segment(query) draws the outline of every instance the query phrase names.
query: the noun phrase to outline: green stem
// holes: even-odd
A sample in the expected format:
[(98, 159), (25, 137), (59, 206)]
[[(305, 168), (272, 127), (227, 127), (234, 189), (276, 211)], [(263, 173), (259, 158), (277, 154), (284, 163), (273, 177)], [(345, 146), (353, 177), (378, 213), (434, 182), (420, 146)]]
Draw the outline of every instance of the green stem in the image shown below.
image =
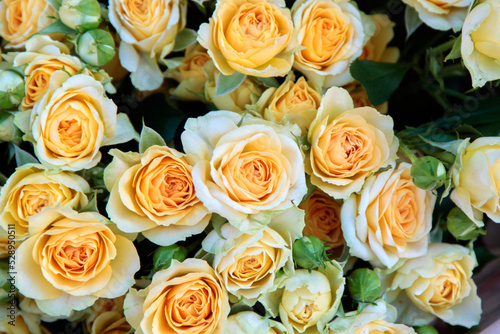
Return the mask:
[(431, 49), (429, 53), (431, 55), (436, 55), (444, 53), (446, 51), (451, 50), (455, 42), (455, 40), (453, 39), (440, 45), (436, 47)]
[(417, 159), (417, 156), (403, 143), (400, 141), (399, 147), (410, 159), (413, 164)]

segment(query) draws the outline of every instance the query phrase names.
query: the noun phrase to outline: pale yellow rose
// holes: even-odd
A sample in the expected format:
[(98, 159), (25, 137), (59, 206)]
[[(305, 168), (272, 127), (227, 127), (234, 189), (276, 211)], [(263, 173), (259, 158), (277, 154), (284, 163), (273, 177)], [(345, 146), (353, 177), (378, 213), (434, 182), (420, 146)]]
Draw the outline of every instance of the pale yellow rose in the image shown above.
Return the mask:
[(373, 35), (366, 43), (363, 48), (363, 52), (359, 57), (360, 60), (368, 60), (378, 62), (393, 63), (397, 62), (400, 53), (398, 47), (389, 47), (387, 46), (392, 40), (394, 36), (394, 31), (395, 23), (391, 21), (387, 15), (383, 14), (375, 14), (369, 16), (375, 26), (375, 31)]
[(500, 137), (483, 137), (477, 139), (470, 144), (462, 155), (462, 166), (460, 170), (454, 174), (453, 181), (455, 188), (450, 196), (454, 203), (478, 226), (483, 226), (482, 213), (486, 213), (487, 217), (500, 224)]
[(226, 288), (228, 292), (240, 299), (246, 304), (253, 305), (261, 295), (276, 288), (278, 284), (277, 275), (279, 271), (284, 270), (279, 279), (282, 280), (293, 273), (292, 246), (294, 241), (302, 236), (301, 232), (304, 225), (304, 214), (302, 210), (293, 207), (272, 218), (270, 224), (255, 234), (249, 234), (243, 233), (230, 224), (223, 224), (220, 237), (214, 230), (209, 233), (202, 243), (203, 250), (214, 254), (214, 259), (212, 265), (217, 275)]
[(4, 187), (2, 187), (0, 194), (0, 223), (4, 230), (9, 230), (9, 226), (14, 226), (16, 239), (25, 239), (29, 234), (29, 217), (47, 207), (63, 206), (77, 210), (82, 208), (89, 202), (85, 193), (90, 193), (90, 187), (86, 181), (81, 177), (71, 172), (59, 172), (55, 173), (40, 165), (31, 164), (19, 167), (8, 179)]
[(354, 107), (355, 108), (365, 107), (369, 107), (377, 109), (381, 114), (387, 114), (388, 108), (388, 101), (382, 104), (377, 106), (373, 106), (368, 97), (367, 91), (363, 86), (356, 82), (343, 87), (345, 89), (348, 91), (353, 101)]
[(329, 324), (329, 334), (415, 334), (415, 330), (411, 327), (400, 324), (396, 324), (392, 323), (396, 320), (397, 309), (391, 305), (387, 304), (384, 300), (380, 299), (371, 304), (369, 304), (362, 308), (361, 312), (356, 311), (348, 312), (344, 316), (335, 318), (336, 319)]
[(227, 293), (216, 277), (215, 273), (208, 263), (199, 259), (190, 258), (181, 263), (174, 260), (169, 268), (158, 272), (154, 275), (151, 284), (145, 289), (138, 291), (131, 288), (125, 299), (124, 306), (126, 319), (134, 328), (136, 334), (155, 334), (174, 333), (183, 334), (187, 333), (194, 334), (218, 334), (222, 333), (230, 310)]
[(341, 218), (343, 234), (351, 254), (377, 266), (393, 267), (400, 259), (413, 258), (424, 255), (427, 250), (429, 233), (432, 227), (432, 214), (436, 198), (431, 191), (426, 191), (417, 187), (412, 181), (410, 164), (401, 163), (397, 169), (392, 168), (368, 178), (359, 194), (353, 194), (344, 202), (341, 212)]
[(366, 178), (380, 169), (394, 163), (399, 142), (393, 131), (393, 121), (391, 117), (382, 115), (375, 109), (368, 107), (354, 108), (353, 101), (348, 92), (342, 88), (332, 87), (324, 95), (316, 117), (312, 123), (308, 133), (308, 137), (311, 147), (305, 171), (311, 176), (311, 183), (336, 199), (346, 199), (351, 193), (359, 191), (362, 187)]
[(123, 295), (135, 283), (134, 275), (140, 268), (139, 257), (133, 243), (126, 238), (113, 232), (114, 227), (106, 218), (95, 212), (79, 213), (70, 209), (47, 209), (29, 218), (29, 231), (30, 237), (23, 242), (16, 251), (16, 259), (23, 265), (17, 267), (18, 275), (16, 285), (20, 293), (27, 297), (35, 299), (37, 305), (41, 311), (53, 316), (68, 316), (74, 310), (82, 310), (93, 304), (100, 297), (113, 298)]
[(447, 30), (452, 29), (457, 32), (461, 29), (468, 11), (468, 9), (472, 2), (472, 0), (403, 0), (404, 3), (416, 10), (420, 19), (427, 25), (434, 29), (441, 30)]
[(140, 90), (153, 90), (159, 87), (163, 81), (163, 76), (158, 63), (173, 50), (176, 36), (186, 26), (187, 0), (149, 0), (140, 2), (132, 0), (109, 0), (109, 20), (120, 36), (119, 56), (122, 65), (130, 72), (133, 85)]
[[(172, 68), (170, 68), (165, 72), (165, 76), (175, 80), (179, 83), (177, 87), (170, 90), (170, 94), (176, 97), (186, 100), (205, 100), (201, 97), (205, 95), (205, 84), (207, 81), (207, 76), (203, 68), (208, 67), (213, 68), (213, 62), (207, 52), (207, 50), (197, 43), (196, 43), (186, 48), (184, 56), (178, 65)], [(213, 70), (208, 69), (207, 72), (213, 72)]]
[(142, 154), (130, 152), (124, 153), (115, 149), (109, 151), (114, 157), (112, 163), (104, 170), (104, 179), (110, 195), (106, 210), (110, 218), (120, 230), (133, 233), (140, 232), (147, 238), (158, 245), (171, 245), (192, 235), (201, 233), (209, 223), (211, 215), (197, 197), (191, 174), (193, 166), (191, 158), (169, 147), (151, 146)]
[(8, 235), (9, 237), (8, 231), (4, 230), (4, 228), (0, 226), (0, 259), (7, 258), (12, 255), (13, 255), (15, 250), (19, 244), (19, 242), (17, 242), (11, 237), (12, 241), (9, 240)]
[(256, 313), (249, 311), (245, 311), (229, 316), (225, 329), (224, 334), (252, 334), (256, 333), (263, 334), (283, 334), (287, 333), (286, 328), (280, 323), (267, 318), (262, 317)]
[(315, 189), (312, 193), (299, 207), (305, 211), (305, 227), (303, 233), (305, 235), (314, 236), (323, 241), (327, 245), (327, 249), (334, 248), (344, 245), (345, 243), (341, 227), (340, 212), (342, 202), (334, 199), (319, 189)]
[(128, 323), (124, 315), (117, 312), (110, 311), (103, 313), (96, 318), (91, 330), (90, 334), (127, 334), (131, 332), (132, 328)]
[(296, 39), (289, 9), (285, 7), (285, 2), (281, 0), (217, 0), (216, 8), (208, 23), (203, 23), (198, 30), (198, 42), (207, 49), (210, 56), (214, 61), (216, 67), (225, 75), (232, 75), (235, 71), (245, 74), (260, 77), (267, 77), (284, 76), (291, 70)]
[(44, 0), (2, 0), (0, 3), (0, 36), (4, 39), (9, 42), (11, 47), (16, 48), (23, 47), (29, 37), (52, 24), (58, 18), (58, 11), (52, 5), (50, 1)]
[(192, 171), (194, 184), (198, 197), (211, 212), (217, 213), (244, 232), (256, 231), (269, 223), (273, 212), (287, 209), (299, 203), (307, 190), (305, 180), (303, 156), (294, 136), (300, 135), (300, 129), (296, 126), (282, 126), (248, 115), (241, 115), (226, 111), (216, 111), (195, 119), (188, 119), (181, 137), (184, 151), (189, 154), (195, 154), (197, 161)]
[(500, 79), (500, 36), (499, 38), (500, 26), (498, 23), (500, 19), (500, 2), (492, 0), (485, 0), (476, 5), (467, 15), (462, 30), (462, 36), (461, 53), (464, 64), (471, 74), (473, 86), (475, 88), (484, 86), (486, 82)]
[(362, 14), (354, 3), (349, 1), (313, 0), (300, 0), (293, 3), (292, 11), (293, 22), (298, 33), (299, 44), (302, 48), (295, 53), (294, 68), (302, 72), (319, 86), (325, 88), (344, 85), (354, 80), (349, 71), (350, 64), (361, 55), (364, 43), (367, 38), (363, 21)]
[(392, 273), (381, 271), (383, 286), (390, 288), (386, 295), (389, 302), (393, 303), (398, 309), (398, 321), (409, 325), (418, 326), (426, 325), (435, 316), (452, 325), (464, 326), (469, 328), (478, 324), (481, 317), (481, 301), (476, 292), (477, 288), (472, 278), (472, 270), (477, 265), (475, 257), (467, 248), (456, 244), (434, 243), (429, 245), (428, 252), (421, 257), (403, 261), (396, 266)]
[(51, 323), (60, 320), (66, 320), (70, 322), (76, 323), (81, 321), (87, 316), (86, 309), (81, 311), (71, 311), (68, 316), (52, 316), (47, 314), (40, 309), (34, 299), (26, 297), (20, 294), (18, 295), (19, 301), (19, 307), (24, 311), (32, 316), (40, 318), (42, 321)]
[(125, 142), (137, 136), (126, 114), (116, 114), (117, 108), (113, 101), (107, 97), (103, 85), (87, 74), (77, 74), (71, 77), (63, 71), (56, 71), (51, 76), (48, 89), (39, 101), (34, 105), (33, 109), (17, 113), (15, 121), (17, 126), (26, 134), (23, 139), (33, 142), (35, 154), (42, 164), (55, 168), (74, 171), (95, 166), (101, 160), (101, 154), (99, 150), (101, 146), (112, 145)]

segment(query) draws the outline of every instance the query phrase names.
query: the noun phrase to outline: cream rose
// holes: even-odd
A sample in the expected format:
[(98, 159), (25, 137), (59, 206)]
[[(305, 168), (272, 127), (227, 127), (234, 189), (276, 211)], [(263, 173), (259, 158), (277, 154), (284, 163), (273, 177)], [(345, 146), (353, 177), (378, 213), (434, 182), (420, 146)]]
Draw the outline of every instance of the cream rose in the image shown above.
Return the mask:
[(220, 237), (215, 230), (211, 231), (202, 243), (203, 249), (208, 252), (215, 254), (212, 265), (217, 275), (228, 291), (239, 299), (243, 298), (244, 303), (252, 305), (256, 302), (260, 295), (276, 288), (279, 283), (275, 280), (277, 273), (282, 269), (284, 274), (280, 276), (280, 281), (293, 273), (292, 247), (294, 240), (302, 236), (301, 232), (304, 225), (304, 214), (302, 210), (293, 207), (272, 218), (270, 224), (255, 234), (249, 234), (243, 233), (230, 224), (223, 224)]
[(343, 317), (338, 317), (329, 324), (329, 334), (385, 334), (415, 334), (415, 330), (413, 328), (400, 324), (391, 323), (396, 320), (397, 309), (396, 308), (380, 299), (373, 304), (366, 305), (360, 312), (356, 311), (349, 312)]
[(377, 266), (393, 267), (400, 259), (413, 258), (424, 255), (427, 250), (429, 232), (432, 227), (432, 214), (436, 198), (431, 192), (419, 188), (413, 184), (411, 176), (411, 164), (401, 163), (397, 169), (391, 169), (372, 176), (367, 179), (360, 194), (353, 194), (344, 202), (341, 212), (342, 231), (351, 254)]
[(349, 1), (311, 0), (300, 0), (293, 3), (292, 12), (293, 21), (298, 33), (299, 45), (303, 48), (295, 53), (294, 68), (302, 72), (319, 86), (325, 88), (344, 85), (354, 80), (349, 71), (350, 64), (361, 55), (364, 43), (368, 37), (365, 32), (362, 16), (363, 15), (353, 3)]
[(230, 310), (227, 293), (224, 288), (219, 282), (212, 268), (203, 260), (190, 258), (181, 263), (174, 260), (169, 268), (158, 272), (154, 275), (151, 284), (145, 289), (138, 291), (132, 288), (127, 295), (124, 304), (126, 320), (134, 327), (136, 334), (161, 334), (165, 333), (216, 334), (222, 333)]
[(427, 324), (435, 316), (452, 325), (464, 326), (469, 328), (478, 324), (481, 316), (481, 301), (476, 292), (477, 288), (472, 278), (472, 271), (476, 264), (475, 256), (465, 247), (456, 244), (434, 243), (429, 245), (428, 251), (424, 256), (414, 259), (404, 261), (396, 267), (394, 272), (382, 272), (382, 283), (390, 289), (387, 293), (388, 301), (398, 306), (398, 320), (409, 325), (420, 326)]
[(113, 233), (111, 223), (104, 217), (94, 212), (78, 213), (70, 209), (48, 209), (29, 217), (29, 231), (30, 237), (23, 242), (16, 251), (16, 258), (23, 265), (16, 268), (18, 272), (17, 288), (24, 296), (35, 299), (37, 305), (43, 312), (53, 316), (69, 315), (72, 310), (82, 310), (93, 304), (99, 297), (114, 298), (122, 295), (135, 283), (134, 275), (140, 268), (139, 257), (133, 243), (124, 237)]
[(119, 49), (120, 62), (131, 74), (132, 83), (140, 90), (152, 90), (157, 88), (163, 83), (163, 76), (158, 63), (173, 50), (176, 35), (186, 26), (187, 0), (151, 0), (140, 2), (132, 0), (110, 0), (109, 5), (109, 20), (121, 38)]
[(113, 101), (107, 97), (103, 85), (88, 75), (79, 74), (69, 77), (64, 71), (56, 71), (51, 76), (49, 87), (45, 93), (31, 111), (21, 112), (16, 115), (16, 123), (22, 131), (27, 134), (22, 138), (33, 142), (36, 155), (42, 164), (51, 167), (74, 171), (95, 166), (101, 159), (100, 147), (126, 142), (137, 136), (126, 114), (116, 114), (117, 108)]
[(0, 36), (4, 39), (9, 42), (11, 47), (16, 48), (22, 48), (29, 37), (47, 27), (54, 22), (54, 18), (58, 18), (58, 11), (52, 6), (50, 1), (42, 0), (2, 0), (0, 3)]
[(286, 333), (286, 328), (280, 323), (267, 318), (265, 318), (253, 312), (249, 311), (245, 311), (229, 316), (225, 329), (224, 334), (252, 334), (256, 333), (263, 334), (282, 334)]
[(293, 54), (296, 43), (289, 9), (286, 9), (284, 0), (218, 0), (216, 4), (216, 8), (208, 23), (201, 24), (198, 33), (198, 42), (207, 49), (210, 56), (214, 61), (216, 67), (225, 75), (232, 75), (235, 71), (245, 74), (260, 77), (267, 77), (284, 76), (291, 70), (293, 59)]
[(341, 227), (340, 215), (341, 201), (337, 201), (319, 189), (315, 189), (312, 193), (299, 207), (305, 211), (305, 226), (303, 234), (306, 235), (314, 236), (323, 241), (327, 245), (327, 249), (334, 248), (344, 245), (345, 243)]
[(189, 154), (195, 154), (198, 160), (192, 171), (194, 185), (199, 198), (211, 212), (218, 213), (244, 232), (254, 232), (268, 224), (274, 211), (284, 210), (298, 204), (307, 191), (303, 166), (304, 164), (302, 154), (294, 137), (300, 135), (300, 129), (295, 126), (280, 126), (249, 115), (242, 116), (228, 111), (216, 111), (195, 119), (188, 119), (181, 137), (184, 151)]
[(311, 175), (311, 182), (329, 195), (337, 199), (346, 199), (351, 193), (359, 191), (362, 187), (367, 177), (381, 168), (394, 163), (399, 142), (393, 131), (393, 121), (391, 117), (382, 115), (376, 110), (370, 107), (354, 108), (353, 101), (348, 92), (342, 88), (334, 87), (327, 91), (323, 97), (321, 105), (308, 133), (308, 139), (311, 144), (311, 148), (306, 166), (306, 172)]
[(500, 79), (500, 37), (498, 36), (499, 28), (498, 22), (500, 19), (500, 5), (497, 1), (489, 0), (485, 0), (476, 5), (467, 15), (462, 30), (462, 35), (461, 54), (465, 65), (471, 74), (473, 86), (475, 88), (484, 86), (486, 82)]
[(392, 40), (394, 36), (394, 31), (395, 23), (391, 21), (387, 15), (383, 14), (374, 14), (369, 17), (375, 26), (375, 30), (373, 35), (366, 43), (363, 47), (363, 51), (359, 58), (361, 60), (368, 60), (377, 62), (396, 63), (399, 57), (399, 49), (396, 47), (389, 47), (387, 46)]
[(427, 25), (434, 29), (441, 30), (447, 30), (452, 29), (457, 32), (461, 29), (468, 11), (468, 9), (472, 2), (472, 0), (403, 0), (404, 3), (416, 10), (420, 19)]
[(106, 210), (111, 220), (116, 223), (118, 228), (126, 232), (142, 232), (144, 236), (153, 242), (160, 245), (170, 245), (194, 234), (201, 233), (209, 223), (211, 215), (197, 197), (191, 174), (192, 166), (191, 158), (169, 147), (151, 146), (143, 154), (133, 153), (124, 153), (116, 149), (109, 151), (114, 157), (112, 163), (104, 170), (104, 179), (110, 195)]
[(478, 226), (483, 226), (482, 213), (486, 213), (489, 218), (500, 224), (500, 176), (497, 171), (500, 169), (500, 137), (483, 137), (477, 139), (469, 145), (462, 156), (462, 166), (460, 170), (454, 174), (453, 181), (455, 188), (450, 196), (454, 203)]
[(30, 164), (19, 167), (8, 179), (0, 193), (0, 224), (6, 230), (10, 230), (9, 226), (14, 226), (16, 239), (25, 239), (29, 234), (29, 218), (34, 214), (39, 212), (46, 207), (54, 207), (59, 205), (77, 210), (82, 208), (89, 202), (85, 193), (90, 193), (90, 187), (86, 181), (81, 177), (71, 172), (56, 172), (49, 170), (41, 165)]

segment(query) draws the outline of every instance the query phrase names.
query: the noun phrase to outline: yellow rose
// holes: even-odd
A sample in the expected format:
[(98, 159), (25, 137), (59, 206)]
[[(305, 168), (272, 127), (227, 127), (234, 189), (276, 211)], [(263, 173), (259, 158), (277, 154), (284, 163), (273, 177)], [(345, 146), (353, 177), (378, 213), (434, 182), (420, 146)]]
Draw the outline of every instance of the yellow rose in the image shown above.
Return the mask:
[(115, 235), (112, 230), (113, 226), (106, 218), (94, 212), (78, 213), (70, 209), (48, 209), (30, 217), (29, 224), (30, 237), (23, 242), (16, 251), (16, 259), (23, 265), (17, 267), (18, 275), (16, 286), (24, 296), (35, 299), (37, 306), (44, 312), (51, 316), (70, 315), (72, 310), (82, 310), (93, 304), (99, 297), (114, 298), (122, 295), (135, 283), (134, 275), (140, 268), (139, 257), (133, 243), (121, 235)]
[(298, 33), (299, 45), (303, 48), (295, 53), (294, 68), (302, 72), (319, 86), (325, 88), (344, 85), (354, 80), (349, 71), (350, 64), (361, 55), (366, 36), (362, 20), (362, 14), (352, 2), (348, 1), (314, 0), (300, 0), (293, 3), (292, 12), (293, 21)]
[(0, 3), (0, 36), (4, 39), (9, 42), (11, 47), (16, 48), (23, 47), (26, 41), (29, 37), (47, 27), (54, 22), (54, 18), (58, 18), (58, 11), (52, 6), (50, 1), (42, 0), (2, 0)]
[(359, 57), (360, 60), (368, 60), (377, 62), (396, 63), (399, 57), (399, 49), (396, 47), (389, 47), (387, 46), (392, 40), (394, 36), (394, 29), (395, 23), (391, 21), (387, 15), (383, 14), (375, 14), (369, 16), (375, 26), (375, 31), (373, 35), (366, 43), (363, 48), (363, 52)]
[(472, 2), (472, 0), (442, 0), (438, 1), (432, 0), (403, 0), (404, 3), (416, 10), (420, 19), (427, 25), (434, 29), (445, 31), (451, 29), (458, 31), (461, 29), (468, 11), (468, 9)]
[(306, 164), (306, 172), (311, 175), (311, 183), (336, 199), (346, 199), (351, 193), (359, 191), (362, 187), (367, 177), (381, 168), (392, 164), (395, 160), (399, 142), (393, 131), (393, 121), (391, 117), (382, 115), (376, 110), (370, 107), (354, 108), (353, 101), (346, 90), (334, 86), (325, 93), (316, 117), (312, 123), (308, 133), (308, 139), (311, 144), (309, 160)]
[(282, 126), (248, 115), (243, 116), (227, 111), (216, 111), (195, 119), (188, 119), (181, 137), (184, 150), (189, 154), (195, 154), (197, 161), (192, 171), (194, 184), (198, 197), (211, 212), (217, 213), (225, 218), (233, 225), (245, 232), (256, 231), (268, 224), (274, 211), (284, 210), (298, 204), (307, 191), (303, 166), (304, 164), (301, 151), (293, 135), (300, 135), (300, 129), (296, 126)]
[(181, 263), (174, 260), (169, 268), (158, 272), (154, 275), (151, 284), (145, 289), (138, 291), (131, 288), (125, 299), (124, 306), (126, 319), (134, 328), (136, 334), (154, 334), (175, 333), (182, 334), (186, 333), (195, 334), (218, 334), (222, 333), (230, 309), (227, 294), (223, 286), (221, 286), (212, 268), (203, 260), (191, 258)]
[(9, 178), (0, 193), (0, 224), (6, 230), (10, 230), (10, 226), (14, 226), (16, 239), (24, 239), (29, 235), (28, 231), (29, 227), (29, 217), (47, 207), (54, 207), (58, 205), (71, 208), (76, 210), (84, 207), (89, 202), (85, 193), (90, 192), (90, 187), (86, 181), (81, 177), (71, 172), (59, 172), (55, 173), (39, 165), (30, 164), (19, 167)]
[(121, 64), (130, 72), (133, 85), (140, 90), (153, 90), (159, 87), (163, 81), (162, 72), (157, 63), (170, 53), (173, 49), (176, 36), (186, 25), (187, 0), (151, 0), (140, 2), (132, 0), (110, 0), (109, 5), (109, 20), (121, 38), (119, 53)]
[(16, 124), (26, 135), (22, 138), (33, 142), (36, 155), (42, 164), (51, 167), (74, 171), (95, 166), (101, 159), (100, 147), (126, 142), (137, 136), (126, 114), (116, 114), (117, 108), (113, 101), (107, 97), (103, 85), (87, 74), (77, 74), (70, 77), (63, 71), (56, 71), (51, 76), (49, 87), (40, 100), (35, 104), (33, 109), (16, 114)]
[(482, 213), (486, 213), (488, 217), (497, 223), (500, 223), (500, 176), (498, 172), (500, 165), (500, 137), (483, 137), (477, 139), (469, 145), (462, 156), (462, 167), (458, 172), (454, 174), (453, 181), (455, 188), (450, 196), (454, 203), (472, 220), (479, 226), (483, 226)]
[(216, 273), (228, 292), (240, 299), (246, 304), (253, 305), (262, 294), (275, 289), (278, 284), (276, 276), (279, 270), (283, 270), (285, 274), (280, 276), (281, 281), (288, 275), (293, 275), (292, 245), (295, 240), (303, 235), (301, 231), (304, 225), (303, 211), (294, 207), (273, 218), (270, 224), (255, 234), (249, 234), (243, 233), (230, 224), (223, 224), (220, 237), (215, 230), (210, 232), (202, 243), (203, 249), (208, 252), (215, 254), (212, 265)]
[(211, 215), (197, 197), (191, 174), (193, 166), (188, 162), (190, 158), (170, 147), (151, 146), (143, 154), (133, 153), (124, 153), (115, 149), (109, 151), (114, 157), (112, 163), (104, 170), (104, 178), (106, 186), (110, 192), (110, 196), (106, 209), (110, 218), (120, 230), (127, 232), (142, 232), (144, 236), (153, 242), (160, 245), (169, 245), (185, 239), (191, 235), (201, 233), (209, 223)]
[[(205, 67), (213, 68), (213, 62), (207, 52), (207, 50), (197, 43), (196, 43), (186, 48), (184, 57), (178, 66), (168, 69), (165, 73), (165, 77), (174, 79), (179, 83), (176, 88), (170, 90), (170, 94), (176, 97), (186, 100), (204, 100), (200, 97), (205, 95), (205, 84), (207, 80), (207, 76), (204, 71)], [(207, 68), (207, 72), (212, 72), (213, 70)]]
[(382, 104), (377, 106), (373, 106), (368, 97), (367, 91), (363, 86), (356, 82), (343, 87), (345, 89), (348, 91), (353, 101), (354, 107), (355, 108), (365, 107), (369, 107), (377, 109), (381, 114), (387, 114), (388, 108), (388, 101)]
[(398, 320), (406, 324), (416, 326), (426, 325), (435, 316), (452, 325), (464, 326), (469, 328), (478, 324), (481, 316), (481, 301), (476, 292), (477, 288), (472, 278), (472, 271), (476, 264), (475, 257), (470, 255), (468, 249), (456, 244), (434, 243), (429, 245), (428, 252), (421, 257), (402, 262), (393, 273), (389, 272), (382, 272), (382, 282), (390, 289), (386, 295), (389, 301), (398, 307)]
[(431, 192), (419, 188), (413, 184), (410, 172), (411, 164), (401, 163), (397, 169), (391, 169), (372, 176), (367, 179), (360, 194), (353, 194), (344, 202), (341, 212), (342, 228), (346, 242), (350, 249), (350, 253), (377, 266), (393, 267), (399, 259), (412, 258), (424, 255), (427, 250), (429, 232), (432, 227), (432, 214), (436, 198)]
[(10, 247), (15, 247), (10, 249), (11, 253), (10, 255), (9, 252), (9, 245), (8, 232), (1, 227), (0, 228), (0, 259), (6, 258), (13, 254), (13, 252), (17, 247), (19, 243), (13, 241), (9, 244), (13, 245)]
[(484, 86), (486, 82), (500, 79), (500, 38), (498, 34), (499, 30), (500, 10), (500, 5), (498, 1), (486, 0), (481, 2), (472, 9), (465, 19), (462, 30), (462, 36), (461, 53), (464, 63), (471, 75), (474, 89), (475, 88)]
[(285, 6), (285, 2), (281, 0), (218, 0), (216, 4), (216, 8), (208, 23), (201, 24), (198, 33), (198, 42), (207, 49), (210, 56), (214, 61), (216, 67), (225, 75), (230, 75), (237, 71), (244, 74), (260, 77), (267, 77), (284, 76), (290, 71), (293, 61), (293, 52), (296, 45), (293, 26), (290, 16), (290, 11)]
[(256, 313), (249, 311), (244, 311), (233, 315), (229, 316), (225, 329), (224, 334), (253, 334), (257, 332), (260, 334), (286, 334), (286, 328), (280, 323), (267, 318), (262, 317)]
[(305, 211), (305, 226), (303, 234), (306, 235), (314, 236), (325, 242), (328, 248), (333, 248), (341, 246), (345, 243), (341, 229), (340, 214), (341, 203), (335, 200), (317, 188), (299, 207)]
[(123, 314), (116, 312), (111, 311), (103, 313), (96, 318), (91, 330), (90, 334), (127, 334), (131, 332), (132, 328), (127, 322)]

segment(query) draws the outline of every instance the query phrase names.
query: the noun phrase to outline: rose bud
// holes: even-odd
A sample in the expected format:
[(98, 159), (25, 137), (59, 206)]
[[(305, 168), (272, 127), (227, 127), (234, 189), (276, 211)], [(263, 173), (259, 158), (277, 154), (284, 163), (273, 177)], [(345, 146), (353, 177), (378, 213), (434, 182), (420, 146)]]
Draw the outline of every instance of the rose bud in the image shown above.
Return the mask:
[(442, 162), (436, 158), (431, 156), (426, 156), (417, 159), (413, 164), (411, 170), (412, 182), (418, 187), (425, 190), (431, 190), (436, 189), (443, 185), (445, 181), (446, 177), (446, 170)]
[(63, 0), (60, 8), (59, 9), (59, 15), (62, 22), (69, 27), (76, 30), (84, 30), (96, 29), (101, 21), (100, 16), (100, 6), (97, 0)]
[(311, 270), (319, 267), (324, 269), (325, 265), (324, 262), (329, 260), (326, 255), (325, 246), (323, 242), (316, 237), (312, 236), (305, 236), (296, 241), (293, 246), (293, 256), (295, 264), (303, 268)]
[(23, 77), (19, 74), (13, 71), (9, 70), (0, 71), (0, 109), (9, 109), (17, 107), (21, 101), (24, 96), (25, 92), (24, 87), (24, 81)]
[(94, 66), (102, 66), (108, 63), (115, 56), (115, 44), (112, 35), (107, 31), (100, 29), (93, 29), (95, 30), (90, 30), (80, 36), (77, 41), (76, 46), (76, 50), (79, 56), (87, 63)]

